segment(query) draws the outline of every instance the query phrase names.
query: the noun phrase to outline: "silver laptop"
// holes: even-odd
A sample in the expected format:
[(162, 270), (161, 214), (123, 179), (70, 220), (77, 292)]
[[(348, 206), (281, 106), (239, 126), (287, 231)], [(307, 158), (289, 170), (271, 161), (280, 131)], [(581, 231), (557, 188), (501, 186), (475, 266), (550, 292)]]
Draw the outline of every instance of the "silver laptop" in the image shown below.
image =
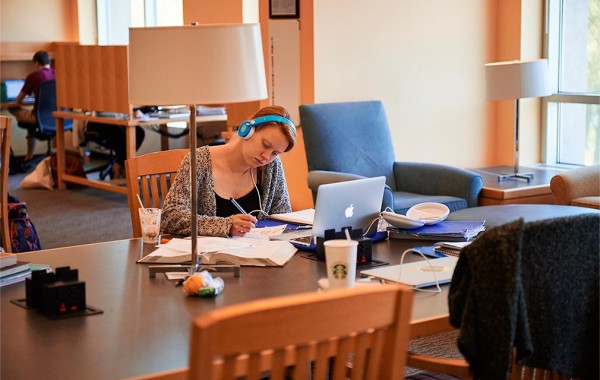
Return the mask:
[(381, 208), (385, 183), (385, 176), (377, 177), (320, 185), (317, 192), (317, 198), (315, 208), (315, 213), (312, 230), (298, 231), (281, 235), (286, 240), (310, 245), (312, 239), (318, 236), (323, 237), (325, 230), (334, 229), (338, 233), (343, 227), (362, 228), (364, 234), (370, 227), (377, 228), (377, 221)]
[(397, 265), (385, 266), (366, 270), (359, 272), (363, 275), (370, 276), (392, 282), (405, 284), (417, 288), (421, 288), (435, 285), (436, 283), (441, 284), (447, 283), (451, 281), (454, 269), (458, 260), (457, 257), (448, 256), (443, 258), (431, 259)]

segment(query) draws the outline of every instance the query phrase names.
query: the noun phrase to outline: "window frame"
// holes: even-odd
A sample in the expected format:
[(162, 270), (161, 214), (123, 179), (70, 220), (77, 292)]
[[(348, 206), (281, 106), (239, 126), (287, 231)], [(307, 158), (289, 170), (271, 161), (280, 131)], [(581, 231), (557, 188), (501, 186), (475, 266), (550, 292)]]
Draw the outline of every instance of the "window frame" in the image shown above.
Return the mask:
[[(562, 12), (564, 0), (545, 0), (545, 7), (544, 27), (543, 40), (543, 52), (544, 58), (548, 59), (549, 65), (549, 76), (551, 83), (552, 94), (542, 99), (542, 159), (544, 163), (554, 165), (570, 165), (568, 164), (559, 162), (559, 137), (558, 124), (560, 119), (561, 105), (566, 104), (600, 105), (600, 94), (581, 92), (564, 92), (558, 90), (559, 86), (562, 40), (561, 42), (562, 32), (560, 23), (555, 27), (551, 24), (552, 20), (560, 20), (562, 17)], [(552, 118), (548, 115), (553, 114)]]

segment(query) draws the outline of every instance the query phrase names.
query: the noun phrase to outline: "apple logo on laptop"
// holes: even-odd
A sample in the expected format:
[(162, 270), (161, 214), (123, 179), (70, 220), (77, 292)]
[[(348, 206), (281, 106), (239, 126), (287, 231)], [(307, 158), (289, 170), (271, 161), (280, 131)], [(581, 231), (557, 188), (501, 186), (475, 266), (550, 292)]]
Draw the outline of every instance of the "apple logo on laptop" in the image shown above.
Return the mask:
[(353, 216), (354, 212), (354, 207), (352, 203), (351, 205), (346, 208), (344, 213), (346, 218), (351, 218)]

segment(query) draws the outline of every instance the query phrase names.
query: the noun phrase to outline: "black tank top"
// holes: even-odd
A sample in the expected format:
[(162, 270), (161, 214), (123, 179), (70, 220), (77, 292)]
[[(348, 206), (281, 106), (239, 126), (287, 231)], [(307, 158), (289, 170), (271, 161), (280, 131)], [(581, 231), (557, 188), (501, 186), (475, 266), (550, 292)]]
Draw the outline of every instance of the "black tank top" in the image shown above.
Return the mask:
[[(220, 196), (215, 192), (216, 204), (216, 215), (220, 217), (226, 217), (237, 214), (241, 214), (241, 211), (237, 209), (229, 199), (225, 199)], [(235, 199), (246, 212), (249, 213), (254, 210), (260, 209), (259, 199), (258, 194), (256, 189), (252, 189), (249, 193), (239, 198)], [(260, 183), (256, 185), (260, 190)], [(257, 216), (255, 212), (253, 215)]]

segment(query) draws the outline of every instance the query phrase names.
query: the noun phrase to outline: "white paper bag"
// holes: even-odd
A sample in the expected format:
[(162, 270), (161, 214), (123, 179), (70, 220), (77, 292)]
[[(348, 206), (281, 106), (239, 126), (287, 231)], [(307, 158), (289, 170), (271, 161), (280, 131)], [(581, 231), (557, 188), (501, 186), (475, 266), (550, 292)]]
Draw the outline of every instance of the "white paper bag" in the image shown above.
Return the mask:
[(47, 157), (40, 161), (33, 171), (24, 177), (20, 185), (21, 188), (43, 188), (51, 190), (53, 189), (54, 183), (52, 176), (50, 162), (50, 157)]

